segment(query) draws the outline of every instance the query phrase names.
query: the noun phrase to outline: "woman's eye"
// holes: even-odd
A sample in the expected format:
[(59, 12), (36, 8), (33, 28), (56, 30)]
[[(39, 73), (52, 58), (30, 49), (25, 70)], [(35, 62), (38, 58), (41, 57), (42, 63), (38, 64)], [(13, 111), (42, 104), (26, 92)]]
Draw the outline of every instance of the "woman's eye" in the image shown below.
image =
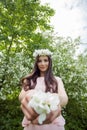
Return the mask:
[(38, 60), (38, 63), (43, 62), (40, 60)]
[(44, 62), (48, 62), (48, 60), (44, 60)]
[(48, 60), (46, 59), (42, 60), (38, 60), (38, 63), (44, 62), (48, 62)]

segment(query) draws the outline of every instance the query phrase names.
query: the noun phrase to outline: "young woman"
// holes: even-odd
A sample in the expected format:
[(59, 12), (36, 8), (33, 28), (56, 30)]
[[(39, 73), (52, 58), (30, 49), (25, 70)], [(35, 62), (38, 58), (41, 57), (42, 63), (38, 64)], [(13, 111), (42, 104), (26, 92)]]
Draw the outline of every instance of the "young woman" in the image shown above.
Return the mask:
[[(60, 77), (57, 77), (53, 75), (52, 68), (52, 61), (51, 57), (52, 53), (47, 49), (43, 49), (39, 50), (35, 50), (34, 54), (32, 55), (36, 58), (34, 68), (32, 74), (23, 78), (22, 81), (22, 89), (19, 95), (19, 99), (21, 103), (21, 108), (24, 114), (25, 115), (23, 120), (22, 125), (24, 128), (24, 130), (64, 130), (65, 121), (62, 115), (61, 114), (62, 107), (63, 107), (67, 104), (68, 100), (68, 97), (64, 88), (63, 82), (62, 81)], [(46, 119), (43, 123), (44, 124), (39, 124), (38, 121), (38, 116), (39, 116), (32, 107), (28, 107), (28, 103), (31, 99), (31, 95), (32, 95), (39, 90), (46, 92), (51, 92), (52, 94), (57, 93), (58, 93), (60, 101), (60, 104), (58, 105), (58, 109), (47, 114)]]

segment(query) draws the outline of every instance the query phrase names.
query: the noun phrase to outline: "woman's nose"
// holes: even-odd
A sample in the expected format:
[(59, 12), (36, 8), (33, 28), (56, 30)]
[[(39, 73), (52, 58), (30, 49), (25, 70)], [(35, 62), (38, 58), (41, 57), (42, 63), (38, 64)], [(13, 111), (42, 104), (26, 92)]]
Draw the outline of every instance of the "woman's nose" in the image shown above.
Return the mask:
[(43, 65), (46, 63), (43, 61), (40, 63)]

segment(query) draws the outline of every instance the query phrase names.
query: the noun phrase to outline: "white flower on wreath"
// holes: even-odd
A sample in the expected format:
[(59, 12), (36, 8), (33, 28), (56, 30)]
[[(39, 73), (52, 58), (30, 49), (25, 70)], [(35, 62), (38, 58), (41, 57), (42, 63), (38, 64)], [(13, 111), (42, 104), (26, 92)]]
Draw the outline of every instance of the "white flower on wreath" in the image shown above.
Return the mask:
[(52, 52), (47, 49), (38, 49), (40, 50), (35, 50), (34, 54), (33, 52), (33, 57), (37, 58), (35, 57), (40, 56), (44, 55), (45, 57), (45, 55), (50, 56), (52, 55)]

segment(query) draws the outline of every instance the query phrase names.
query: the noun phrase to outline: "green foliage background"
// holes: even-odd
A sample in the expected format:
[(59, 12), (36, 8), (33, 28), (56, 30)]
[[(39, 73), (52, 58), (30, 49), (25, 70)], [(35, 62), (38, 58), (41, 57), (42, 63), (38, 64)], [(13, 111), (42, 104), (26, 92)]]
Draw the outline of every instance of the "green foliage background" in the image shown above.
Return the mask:
[(19, 82), (20, 82), (20, 78), (26, 75), (32, 71), (33, 64), (34, 58), (33, 60), (32, 54), (35, 49), (46, 48), (50, 49), (53, 53), (53, 68), (54, 74), (61, 77), (64, 83), (65, 88), (67, 92), (69, 98), (69, 102), (67, 106), (63, 109), (63, 115), (66, 120), (66, 130), (86, 130), (87, 128), (87, 92), (87, 50), (82, 54), (81, 54), (77, 57), (75, 56), (76, 50), (81, 43), (79, 38), (73, 40), (70, 38), (66, 38), (60, 37), (56, 35), (53, 33), (53, 29), (50, 24), (50, 19), (54, 14), (54, 10), (49, 7), (49, 5), (41, 5), (39, 0), (1, 0), (0, 3), (0, 116), (1, 114), (0, 121), (0, 130), (22, 130), (21, 123), (23, 116), (23, 114), (20, 109), (20, 103), (18, 99), (18, 95), (21, 90)]

